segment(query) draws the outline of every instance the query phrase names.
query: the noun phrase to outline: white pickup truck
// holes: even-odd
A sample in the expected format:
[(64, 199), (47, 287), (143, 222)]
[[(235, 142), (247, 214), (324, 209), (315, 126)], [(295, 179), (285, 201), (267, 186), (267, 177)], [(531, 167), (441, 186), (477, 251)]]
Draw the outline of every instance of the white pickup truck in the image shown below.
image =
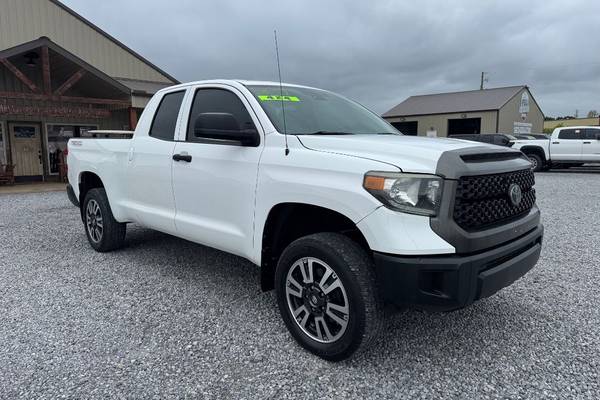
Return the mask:
[(572, 127), (561, 127), (554, 130), (549, 140), (538, 139), (526, 140), (517, 140), (513, 142), (512, 148), (520, 150), (528, 156), (533, 165), (534, 171), (538, 171), (553, 167), (561, 167), (578, 166), (588, 163), (600, 163), (600, 127), (588, 126), (574, 126)]
[(295, 85), (260, 82), (220, 80), (183, 84), (160, 90), (148, 104), (131, 139), (71, 139), (68, 144), (69, 197), (79, 208), (89, 243), (98, 251), (113, 251), (124, 244), (127, 222), (138, 224), (244, 257), (261, 267), (261, 286), (265, 290), (275, 289), (282, 318), (295, 339), (308, 350), (328, 360), (342, 360), (370, 343), (380, 330), (385, 302), (422, 309), (447, 311), (464, 307), (511, 284), (532, 268), (539, 258), (543, 233), (529, 160), (518, 150), (458, 140), (403, 136), (378, 116), (353, 101), (324, 90)]

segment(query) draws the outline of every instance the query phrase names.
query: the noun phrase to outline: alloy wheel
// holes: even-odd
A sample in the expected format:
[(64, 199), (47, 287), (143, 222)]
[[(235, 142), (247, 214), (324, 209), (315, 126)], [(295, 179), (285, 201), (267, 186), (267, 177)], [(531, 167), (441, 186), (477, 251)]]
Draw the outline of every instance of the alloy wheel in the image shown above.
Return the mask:
[(97, 201), (91, 198), (88, 203), (86, 209), (86, 227), (89, 235), (91, 239), (94, 243), (98, 243), (101, 241), (103, 233), (103, 220), (101, 210), (99, 205)]
[(536, 158), (534, 157), (528, 157), (529, 160), (532, 164), (531, 170), (536, 170), (538, 166), (538, 162)]
[(292, 316), (301, 330), (313, 340), (323, 343), (332, 343), (339, 339), (346, 331), (349, 319), (349, 303), (345, 288), (341, 280), (329, 265), (322, 260), (312, 257), (307, 257), (295, 261), (287, 273), (285, 294), (288, 306)]

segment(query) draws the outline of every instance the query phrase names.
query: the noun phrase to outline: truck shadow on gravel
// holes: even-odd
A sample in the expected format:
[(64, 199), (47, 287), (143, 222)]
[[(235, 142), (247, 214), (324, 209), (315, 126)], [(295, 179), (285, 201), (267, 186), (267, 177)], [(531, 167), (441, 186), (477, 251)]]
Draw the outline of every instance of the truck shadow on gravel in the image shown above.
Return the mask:
[(165, 234), (132, 225), (127, 234), (127, 246), (119, 251), (120, 255), (133, 259), (150, 273), (157, 272), (164, 276), (171, 277), (190, 285), (201, 286), (200, 291), (208, 290), (207, 296), (211, 296), (213, 288), (218, 287), (219, 303), (224, 304), (228, 314), (222, 316), (223, 320), (244, 320), (245, 316), (262, 314), (257, 325), (232, 327), (253, 339), (263, 343), (265, 335), (273, 335), (280, 341), (293, 343), (291, 355), (310, 359), (325, 366), (366, 366), (377, 369), (389, 364), (402, 365), (408, 368), (418, 368), (449, 363), (478, 363), (505, 357), (516, 350), (515, 343), (519, 343), (519, 349), (536, 348), (541, 341), (536, 338), (536, 326), (543, 322), (544, 317), (522, 300), (510, 287), (487, 299), (482, 300), (465, 309), (447, 313), (432, 313), (413, 310), (398, 310), (390, 306), (386, 307), (386, 319), (380, 336), (368, 351), (349, 360), (336, 364), (329, 363), (311, 355), (294, 342), (279, 317), (274, 292), (263, 293), (260, 288), (260, 272), (258, 267), (242, 258)]

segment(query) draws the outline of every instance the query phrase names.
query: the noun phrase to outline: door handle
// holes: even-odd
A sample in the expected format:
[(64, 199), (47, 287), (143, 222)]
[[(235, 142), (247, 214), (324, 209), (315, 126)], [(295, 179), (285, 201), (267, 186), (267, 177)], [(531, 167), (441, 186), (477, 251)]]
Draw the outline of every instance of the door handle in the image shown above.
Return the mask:
[(583, 144), (591, 144), (591, 142), (583, 142)]
[(174, 154), (172, 157), (174, 161), (181, 161), (188, 162), (188, 163), (192, 161), (192, 157), (191, 155), (183, 154)]
[(556, 141), (554, 142), (551, 143), (553, 144), (560, 144), (560, 142)]

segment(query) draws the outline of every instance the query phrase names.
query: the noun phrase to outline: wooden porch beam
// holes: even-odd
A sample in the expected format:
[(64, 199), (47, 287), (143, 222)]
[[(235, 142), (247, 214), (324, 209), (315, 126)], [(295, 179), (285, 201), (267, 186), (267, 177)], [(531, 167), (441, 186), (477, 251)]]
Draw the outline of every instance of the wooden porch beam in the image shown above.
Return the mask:
[(42, 46), (41, 50), (43, 81), (44, 93), (51, 96), (51, 81), (50, 70), (49, 55), (48, 46)]
[(49, 101), (73, 103), (92, 104), (115, 105), (115, 106), (130, 107), (132, 102), (126, 100), (109, 99), (95, 98), (64, 96), (57, 96), (42, 94), (34, 94), (15, 92), (0, 92), (0, 98), (29, 100), (40, 101)]
[(67, 91), (75, 84), (85, 75), (86, 71), (82, 68), (81, 68), (67, 79), (59, 88), (55, 90), (53, 95), (56, 96), (61, 96)]
[(9, 60), (5, 58), (0, 58), (0, 63), (2, 64), (10, 71), (24, 84), (34, 93), (38, 93), (39, 91), (36, 85), (26, 76), (13, 64)]

